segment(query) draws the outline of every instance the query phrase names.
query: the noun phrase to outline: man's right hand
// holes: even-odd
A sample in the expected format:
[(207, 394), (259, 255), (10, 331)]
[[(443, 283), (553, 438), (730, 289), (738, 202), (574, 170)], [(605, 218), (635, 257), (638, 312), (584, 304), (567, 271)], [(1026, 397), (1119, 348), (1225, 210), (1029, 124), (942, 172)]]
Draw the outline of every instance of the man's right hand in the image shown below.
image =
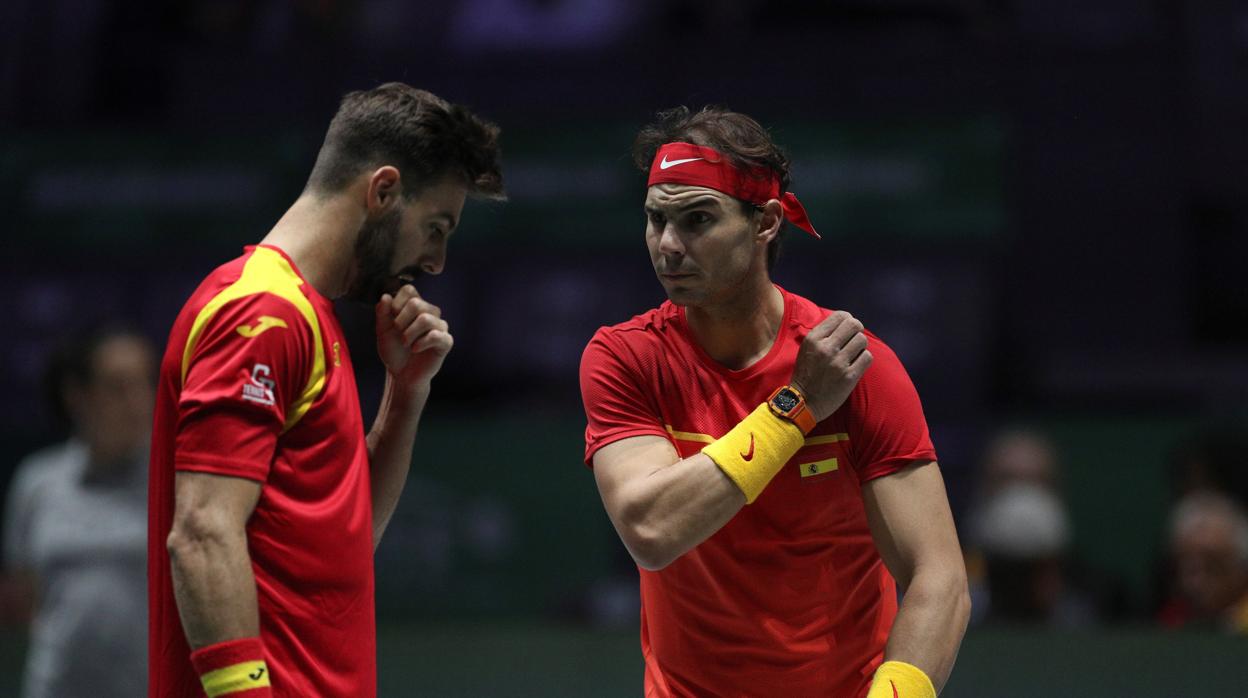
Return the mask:
[(863, 324), (845, 311), (835, 311), (811, 330), (801, 344), (790, 382), (804, 395), (809, 410), (817, 421), (821, 421), (833, 413), (842, 405), (872, 362), (872, 356), (867, 349), (868, 341), (862, 330)]

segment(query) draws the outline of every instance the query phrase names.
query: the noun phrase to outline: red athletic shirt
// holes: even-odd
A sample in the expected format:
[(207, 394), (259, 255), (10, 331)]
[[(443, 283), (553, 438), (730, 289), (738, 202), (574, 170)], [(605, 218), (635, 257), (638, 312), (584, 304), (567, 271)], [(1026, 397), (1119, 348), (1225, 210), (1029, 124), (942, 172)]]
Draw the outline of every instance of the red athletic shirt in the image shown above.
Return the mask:
[[(646, 667), (645, 696), (863, 696), (880, 661), (897, 608), (895, 582), (884, 566), (870, 535), (860, 489), (863, 482), (936, 458), (917, 394), (896, 355), (876, 337), (866, 332), (874, 362), (844, 405), (810, 432), (805, 443), (758, 497), (711, 537), (657, 573), (641, 569), (641, 642)], [(667, 437), (684, 459), (726, 433), (790, 379), (801, 340), (831, 312), (782, 289), (785, 311), (776, 341), (767, 355), (745, 370), (729, 370), (709, 357), (690, 335), (683, 309), (668, 302), (627, 322), (598, 330), (586, 349), (581, 364), (581, 386), (587, 416), (586, 463), (604, 445), (632, 436), (655, 435)]]
[(192, 295), (175, 321), (161, 366), (154, 426), (149, 493), (149, 697), (203, 696), (173, 595), (166, 541), (173, 520), (175, 471), (194, 471), (250, 479), (262, 484), (260, 499), (247, 525), (247, 542), (256, 581), (261, 632), (275, 696), (359, 697), (376, 695), (372, 522), (368, 459), (356, 385), (347, 348), (331, 302), (306, 283), (288, 257), (274, 247), (257, 246), (211, 273)]

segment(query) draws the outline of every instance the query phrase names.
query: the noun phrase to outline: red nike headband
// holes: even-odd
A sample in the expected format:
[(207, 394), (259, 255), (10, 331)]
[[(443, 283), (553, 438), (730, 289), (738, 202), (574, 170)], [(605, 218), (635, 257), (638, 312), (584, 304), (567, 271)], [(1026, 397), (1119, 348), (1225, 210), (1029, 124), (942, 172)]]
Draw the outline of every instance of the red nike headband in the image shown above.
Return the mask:
[(781, 193), (780, 178), (776, 173), (765, 167), (746, 169), (736, 167), (729, 160), (713, 149), (684, 142), (673, 142), (662, 145), (656, 153), (651, 166), (647, 186), (663, 183), (674, 183), (710, 188), (756, 205), (761, 205), (771, 199), (778, 199), (787, 220), (818, 239), (820, 235), (815, 230), (804, 208), (795, 195), (790, 192)]

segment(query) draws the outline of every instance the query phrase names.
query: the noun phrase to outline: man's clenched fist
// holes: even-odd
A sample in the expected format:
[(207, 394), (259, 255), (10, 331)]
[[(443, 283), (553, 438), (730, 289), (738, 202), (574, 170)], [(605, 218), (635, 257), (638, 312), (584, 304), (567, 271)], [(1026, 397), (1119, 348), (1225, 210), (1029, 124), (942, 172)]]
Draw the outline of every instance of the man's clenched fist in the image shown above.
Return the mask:
[(831, 314), (807, 334), (800, 347), (791, 381), (805, 396), (808, 408), (817, 421), (821, 421), (837, 410), (848, 397), (872, 361), (862, 323), (846, 312), (838, 311)]
[(438, 371), (453, 345), (453, 338), (439, 308), (421, 298), (415, 288), (409, 284), (401, 287), (395, 295), (384, 294), (376, 306), (376, 331), (379, 356), (394, 380), (407, 387), (426, 387)]

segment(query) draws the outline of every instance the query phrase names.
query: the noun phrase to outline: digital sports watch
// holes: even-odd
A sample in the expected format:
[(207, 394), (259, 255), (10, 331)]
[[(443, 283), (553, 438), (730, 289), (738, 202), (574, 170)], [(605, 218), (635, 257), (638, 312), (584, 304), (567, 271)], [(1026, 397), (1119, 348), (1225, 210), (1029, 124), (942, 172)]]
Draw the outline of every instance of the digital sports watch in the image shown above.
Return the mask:
[(793, 422), (804, 434), (808, 434), (816, 427), (816, 421), (808, 408), (805, 397), (797, 388), (790, 384), (776, 389), (767, 400), (767, 405), (775, 415)]

